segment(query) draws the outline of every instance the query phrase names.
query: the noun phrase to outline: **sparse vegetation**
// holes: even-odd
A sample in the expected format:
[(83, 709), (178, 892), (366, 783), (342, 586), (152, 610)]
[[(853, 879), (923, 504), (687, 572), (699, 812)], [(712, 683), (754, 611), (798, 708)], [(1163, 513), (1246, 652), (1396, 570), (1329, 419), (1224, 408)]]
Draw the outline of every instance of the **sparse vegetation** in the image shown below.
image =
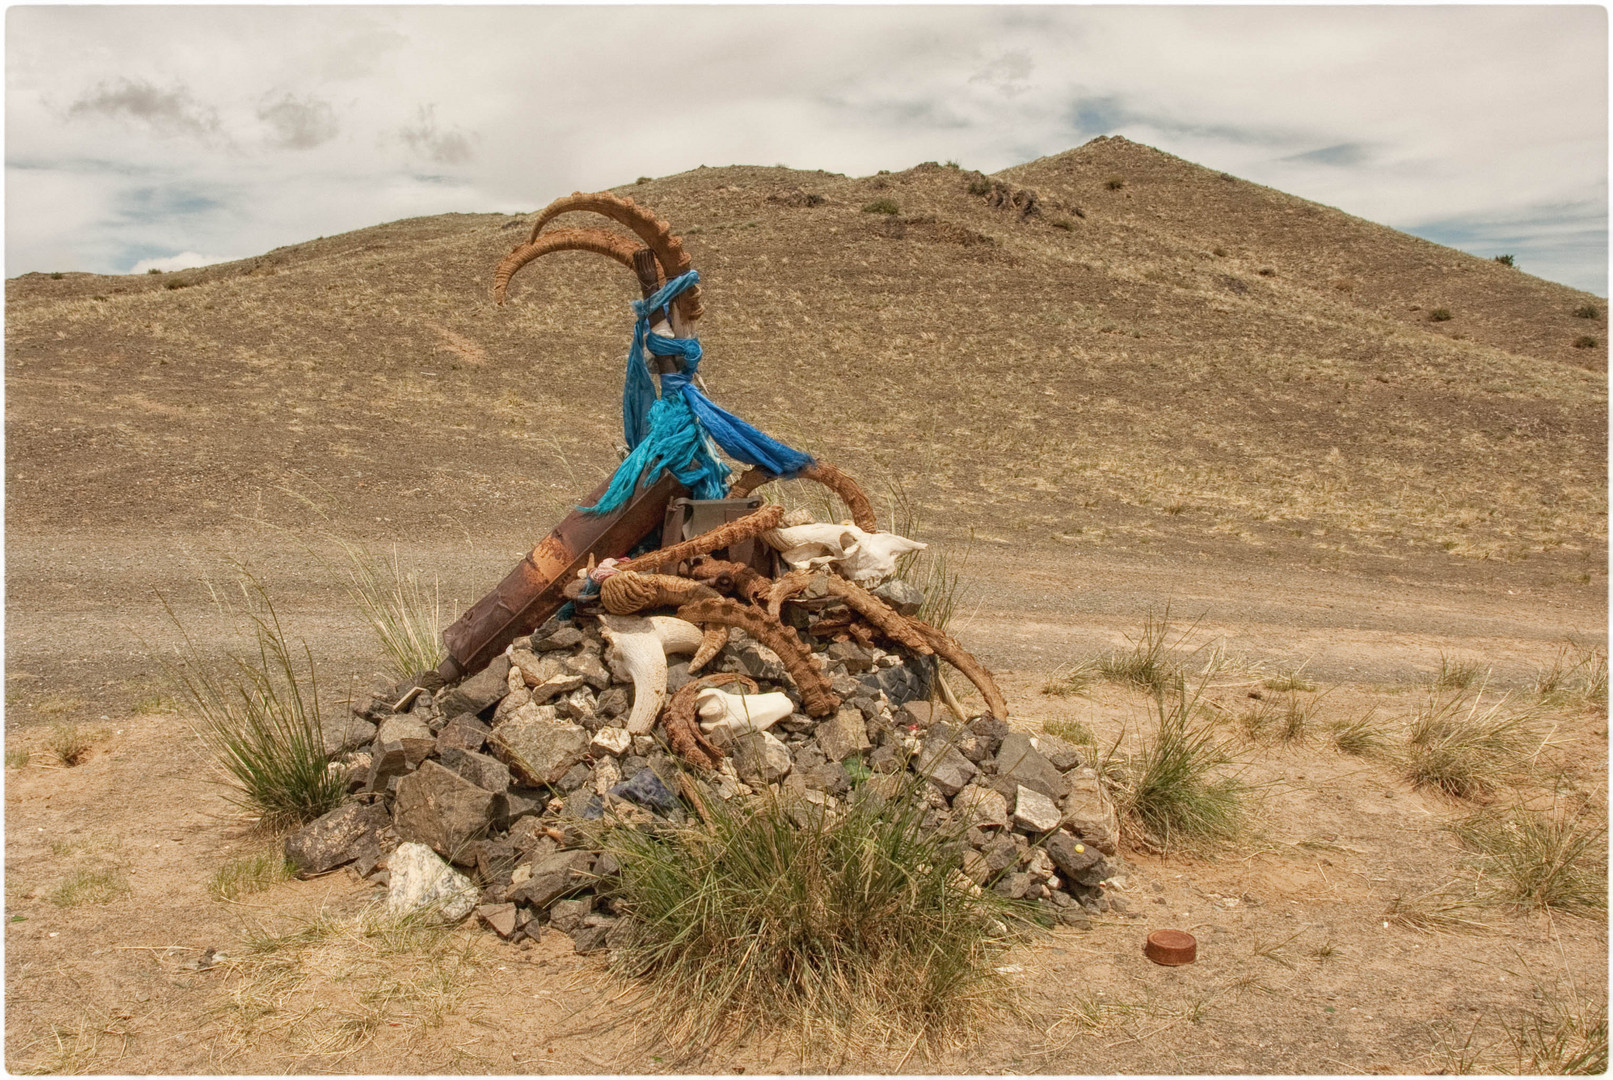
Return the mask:
[(977, 176), (970, 180), (967, 189), (970, 195), (981, 197), (990, 194), (994, 187), (993, 182), (983, 176)]
[(1590, 335), (1582, 335), (1575, 338), (1573, 343), (1573, 347), (1581, 349), (1594, 348), (1599, 344), (1599, 339)]
[(50, 272), (49, 277), (53, 280), (60, 280), (64, 279), (65, 275), (63, 272)]
[(1600, 318), (1601, 313), (1599, 308), (1595, 305), (1591, 304), (1585, 304), (1576, 308), (1573, 313), (1574, 317), (1593, 320)]
[(1212, 254), (1219, 258), (1224, 258), (1228, 256), (1229, 252), (1225, 247), (1217, 247), (1213, 249)]
[(1474, 660), (1461, 660), (1447, 656), (1442, 653), (1440, 672), (1433, 685), (1438, 689), (1447, 690), (1467, 690), (1487, 677), (1488, 669), (1481, 662)]
[(1429, 321), (1436, 322), (1448, 321), (1452, 319), (1453, 315), (1450, 309), (1445, 307), (1437, 307), (1430, 310), (1428, 315)]
[(1607, 911), (1607, 822), (1605, 814), (1580, 805), (1572, 811), (1559, 806), (1544, 810), (1523, 809), (1482, 810), (1456, 823), (1452, 829), (1475, 852), (1483, 873), (1482, 881), (1492, 890), (1494, 899), (1520, 909), (1582, 914), (1603, 913)]
[(1381, 727), (1375, 722), (1373, 712), (1353, 719), (1334, 721), (1330, 726), (1330, 733), (1335, 747), (1341, 752), (1357, 756), (1369, 756), (1381, 753), (1387, 748), (1386, 736)]
[(1041, 687), (1041, 693), (1052, 696), (1065, 697), (1084, 693), (1097, 676), (1097, 664), (1089, 659), (1059, 670), (1046, 680)]
[(1042, 723), (1043, 732), (1078, 746), (1096, 747), (1097, 743), (1096, 737), (1090, 728), (1085, 724), (1075, 720), (1047, 720)]
[(1277, 276), (1277, 271), (1272, 267), (1267, 266), (1257, 269), (1257, 275), (1264, 277), (1273, 277)]
[(1185, 685), (1181, 662), (1175, 652), (1197, 625), (1197, 620), (1171, 642), (1170, 608), (1168, 604), (1158, 619), (1151, 614), (1146, 616), (1142, 633), (1137, 639), (1127, 638), (1133, 645), (1129, 651), (1109, 654), (1098, 662), (1098, 668), (1103, 677), (1114, 682), (1129, 684), (1159, 694), (1172, 689), (1181, 690)]
[(1516, 772), (1526, 756), (1542, 748), (1545, 738), (1535, 713), (1504, 711), (1505, 698), (1483, 709), (1481, 692), (1469, 701), (1463, 691), (1444, 696), (1432, 689), (1427, 700), (1416, 712), (1410, 724), (1405, 776), (1416, 787), (1432, 787), (1459, 798), (1485, 797)]
[(1494, 257), (1494, 261), (1499, 264), (1509, 267), (1515, 267), (1515, 260), (1513, 254), (1502, 254)]
[(1583, 647), (1570, 642), (1561, 647), (1551, 663), (1537, 669), (1534, 686), (1536, 694), (1547, 703), (1561, 704), (1576, 699), (1605, 708), (1608, 702), (1608, 666), (1606, 650), (1599, 647)]
[(1262, 685), (1265, 689), (1281, 692), (1314, 692), (1316, 688), (1314, 684), (1301, 677), (1302, 667), (1279, 673), (1263, 681)]
[(9, 768), (20, 769), (27, 767), (31, 759), (31, 751), (27, 748), (8, 749), (5, 753), (5, 763)]
[(266, 590), (254, 575), (242, 568), (239, 579), (245, 622), (255, 638), (256, 653), (229, 653), (219, 661), (205, 657), (170, 608), (168, 613), (183, 636), (186, 648), (178, 663), (169, 665), (170, 677), (195, 713), (196, 728), (235, 787), (234, 801), (259, 815), (264, 824), (275, 828), (310, 820), (338, 806), (344, 796), (341, 778), (328, 769), (320, 724), (317, 683), (311, 653), (302, 645), (304, 672), (300, 667)]
[(709, 823), (648, 832), (629, 827), (606, 827), (598, 840), (623, 866), (614, 902), (634, 920), (628, 938), (611, 956), (617, 975), (645, 986), (647, 1011), (672, 1043), (685, 1047), (704, 1046), (726, 1032), (762, 1029), (816, 1038), (949, 1041), (1000, 1008), (1011, 989), (992, 964), (1010, 939), (1011, 902), (962, 878), (951, 838), (921, 828), (928, 805), (911, 782), (881, 799), (865, 784), (837, 815), (815, 807), (771, 801), (750, 812), (733, 802), (708, 801)]
[(1049, 224), (1053, 227), (1067, 232), (1073, 231), (1075, 227), (1073, 222), (1067, 218), (1055, 216), (1047, 218)]
[(1451, 884), (1434, 890), (1408, 897), (1392, 896), (1384, 912), (1384, 918), (1392, 924), (1419, 931), (1449, 933), (1482, 931), (1490, 928), (1491, 924), (1486, 919), (1483, 905), (1477, 898), (1456, 893)]
[(1235, 775), (1224, 775), (1221, 770), (1233, 761), (1208, 725), (1196, 725), (1193, 720), (1199, 694), (1179, 685), (1156, 693), (1151, 706), (1155, 729), (1143, 737), (1139, 748), (1120, 762), (1107, 761), (1103, 770), (1113, 790), (1117, 808), (1140, 827), (1143, 844), (1161, 851), (1208, 848), (1236, 837), (1244, 828), (1249, 790)]
[(1513, 1052), (1512, 1071), (1519, 1075), (1606, 1075), (1609, 1065), (1608, 1026), (1608, 1001), (1605, 993), (1585, 999), (1572, 987), (1565, 994), (1537, 985), (1534, 997), (1540, 1004), (1527, 1010), (1519, 1020), (1507, 1025), (1507, 1036)]
[(150, 275), (159, 275), (163, 272), (159, 268), (153, 267), (148, 269), (147, 274)]
[(90, 904), (106, 904), (127, 895), (130, 889), (126, 874), (117, 867), (81, 867), (68, 875), (50, 895), (51, 902), (59, 907), (70, 908)]
[(74, 767), (87, 760), (94, 745), (77, 723), (53, 723), (47, 745), (60, 764), (67, 767)]
[(897, 215), (900, 211), (898, 204), (892, 198), (884, 197), (869, 202), (862, 207), (862, 212), (885, 215)]
[(389, 561), (375, 556), (359, 547), (343, 542), (342, 546), (348, 558), (347, 587), (348, 596), (377, 637), (396, 677), (404, 679), (435, 668), (442, 656), (440, 636), (443, 627), (440, 589), (435, 579), (427, 590), (418, 571), (404, 571), (395, 548)]
[(209, 892), (218, 900), (231, 901), (242, 895), (264, 891), (277, 882), (290, 879), (294, 869), (277, 846), (264, 851), (232, 860), (215, 871), (208, 883)]
[(1105, 181), (1105, 187), (1109, 190), (1122, 190), (1126, 185), (1126, 181), (1123, 177), (1117, 176), (1112, 176)]

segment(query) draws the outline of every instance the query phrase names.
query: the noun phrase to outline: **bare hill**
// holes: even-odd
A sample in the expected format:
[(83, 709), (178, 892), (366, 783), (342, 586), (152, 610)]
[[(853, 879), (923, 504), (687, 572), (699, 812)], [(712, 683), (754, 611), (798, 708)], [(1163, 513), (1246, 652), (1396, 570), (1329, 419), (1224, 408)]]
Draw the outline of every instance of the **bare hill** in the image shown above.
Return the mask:
[[(1074, 550), (1148, 552), (1447, 579), (1489, 580), (1497, 559), (1534, 582), (1600, 590), (1606, 565), (1606, 312), (1603, 300), (1111, 137), (989, 177), (935, 164), (867, 178), (759, 167), (705, 169), (616, 188), (661, 213), (685, 236), (708, 292), (705, 373), (715, 399), (761, 426), (860, 475), (874, 488), (901, 482), (924, 510), (928, 535), (978, 534), (1040, 563)], [(529, 543), (614, 464), (622, 361), (630, 328), (631, 276), (596, 256), (552, 256), (523, 272), (502, 309), (487, 298), (492, 266), (527, 228), (524, 216), (447, 215), (378, 226), (196, 271), (132, 277), (30, 275), (7, 282), (7, 525), (18, 535), (111, 526), (134, 533), (228, 529), (232, 514), (256, 513), (294, 527), (314, 519), (303, 498), (335, 512), (342, 530), (370, 536), (473, 533)]]

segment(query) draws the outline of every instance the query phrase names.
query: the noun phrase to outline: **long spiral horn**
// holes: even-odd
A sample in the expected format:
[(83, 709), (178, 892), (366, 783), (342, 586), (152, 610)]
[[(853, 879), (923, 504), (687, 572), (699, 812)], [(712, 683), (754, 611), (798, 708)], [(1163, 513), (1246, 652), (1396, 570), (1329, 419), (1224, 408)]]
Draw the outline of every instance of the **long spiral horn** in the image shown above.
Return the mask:
[[(669, 225), (650, 211), (627, 198), (618, 197), (609, 192), (589, 193), (575, 192), (571, 195), (555, 200), (538, 215), (529, 238), (530, 243), (536, 243), (544, 227), (559, 214), (576, 211), (598, 213), (628, 227), (650, 247), (660, 263), (665, 279), (669, 280), (688, 271), (691, 265), (690, 256), (683, 249), (681, 238), (673, 234)], [(686, 320), (697, 320), (703, 312), (698, 285), (686, 290), (675, 302)]]
[(492, 295), (495, 304), (504, 303), (509, 282), (515, 273), (532, 261), (553, 252), (570, 250), (585, 251), (606, 256), (632, 269), (634, 252), (642, 249), (633, 239), (620, 234), (599, 229), (562, 229), (548, 233), (533, 241), (516, 247), (500, 262), (495, 271)]

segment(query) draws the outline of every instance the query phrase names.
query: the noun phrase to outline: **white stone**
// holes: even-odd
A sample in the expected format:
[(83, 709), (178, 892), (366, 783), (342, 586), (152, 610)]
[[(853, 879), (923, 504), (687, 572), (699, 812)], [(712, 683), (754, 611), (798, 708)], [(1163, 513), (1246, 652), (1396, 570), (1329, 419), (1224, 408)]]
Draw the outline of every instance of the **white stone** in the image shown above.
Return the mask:
[(590, 744), (593, 748), (614, 756), (621, 756), (632, 746), (633, 738), (624, 728), (604, 727), (594, 734)]
[(968, 825), (987, 827), (1006, 827), (1008, 823), (1008, 810), (1006, 797), (991, 789), (980, 785), (970, 784), (953, 798), (952, 809)]
[(622, 779), (620, 769), (614, 759), (606, 757), (595, 766), (594, 775), (594, 785), (596, 794), (603, 796)]
[(389, 874), (388, 912), (396, 917), (433, 910), (449, 921), (457, 921), (470, 914), (480, 900), (478, 890), (468, 878), (454, 870), (427, 845), (411, 842), (402, 844), (389, 856), (387, 867)]
[(1022, 786), (1017, 786), (1013, 822), (1016, 827), (1034, 833), (1048, 832), (1058, 827), (1062, 820), (1062, 814), (1058, 806), (1045, 795)]
[(726, 746), (742, 735), (752, 732), (763, 732), (795, 711), (793, 702), (782, 692), (745, 695), (731, 694), (715, 688), (707, 688), (699, 692), (697, 700), (700, 727), (707, 737), (717, 746)]

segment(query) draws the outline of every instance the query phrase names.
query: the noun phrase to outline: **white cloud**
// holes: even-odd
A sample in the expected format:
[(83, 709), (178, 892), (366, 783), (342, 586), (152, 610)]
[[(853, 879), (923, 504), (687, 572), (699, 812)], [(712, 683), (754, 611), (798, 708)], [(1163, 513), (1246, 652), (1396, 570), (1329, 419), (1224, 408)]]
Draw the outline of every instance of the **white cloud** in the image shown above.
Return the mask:
[(1111, 133), (1402, 228), (1439, 221), (1479, 245), (1485, 230), (1447, 223), (1501, 222), (1532, 251), (1528, 270), (1605, 291), (1605, 273), (1586, 252), (1606, 240), (1607, 90), (1606, 11), (1593, 7), (214, 7), (27, 6), (7, 11), (7, 269), (116, 269), (181, 250), (226, 252), (233, 257), (418, 212), (531, 209), (560, 194), (708, 165), (778, 162), (860, 175), (940, 159), (992, 171)]
[(172, 256), (141, 259), (134, 263), (129, 272), (138, 274), (152, 271), (169, 272), (211, 265), (229, 260), (225, 258), (186, 251)]

